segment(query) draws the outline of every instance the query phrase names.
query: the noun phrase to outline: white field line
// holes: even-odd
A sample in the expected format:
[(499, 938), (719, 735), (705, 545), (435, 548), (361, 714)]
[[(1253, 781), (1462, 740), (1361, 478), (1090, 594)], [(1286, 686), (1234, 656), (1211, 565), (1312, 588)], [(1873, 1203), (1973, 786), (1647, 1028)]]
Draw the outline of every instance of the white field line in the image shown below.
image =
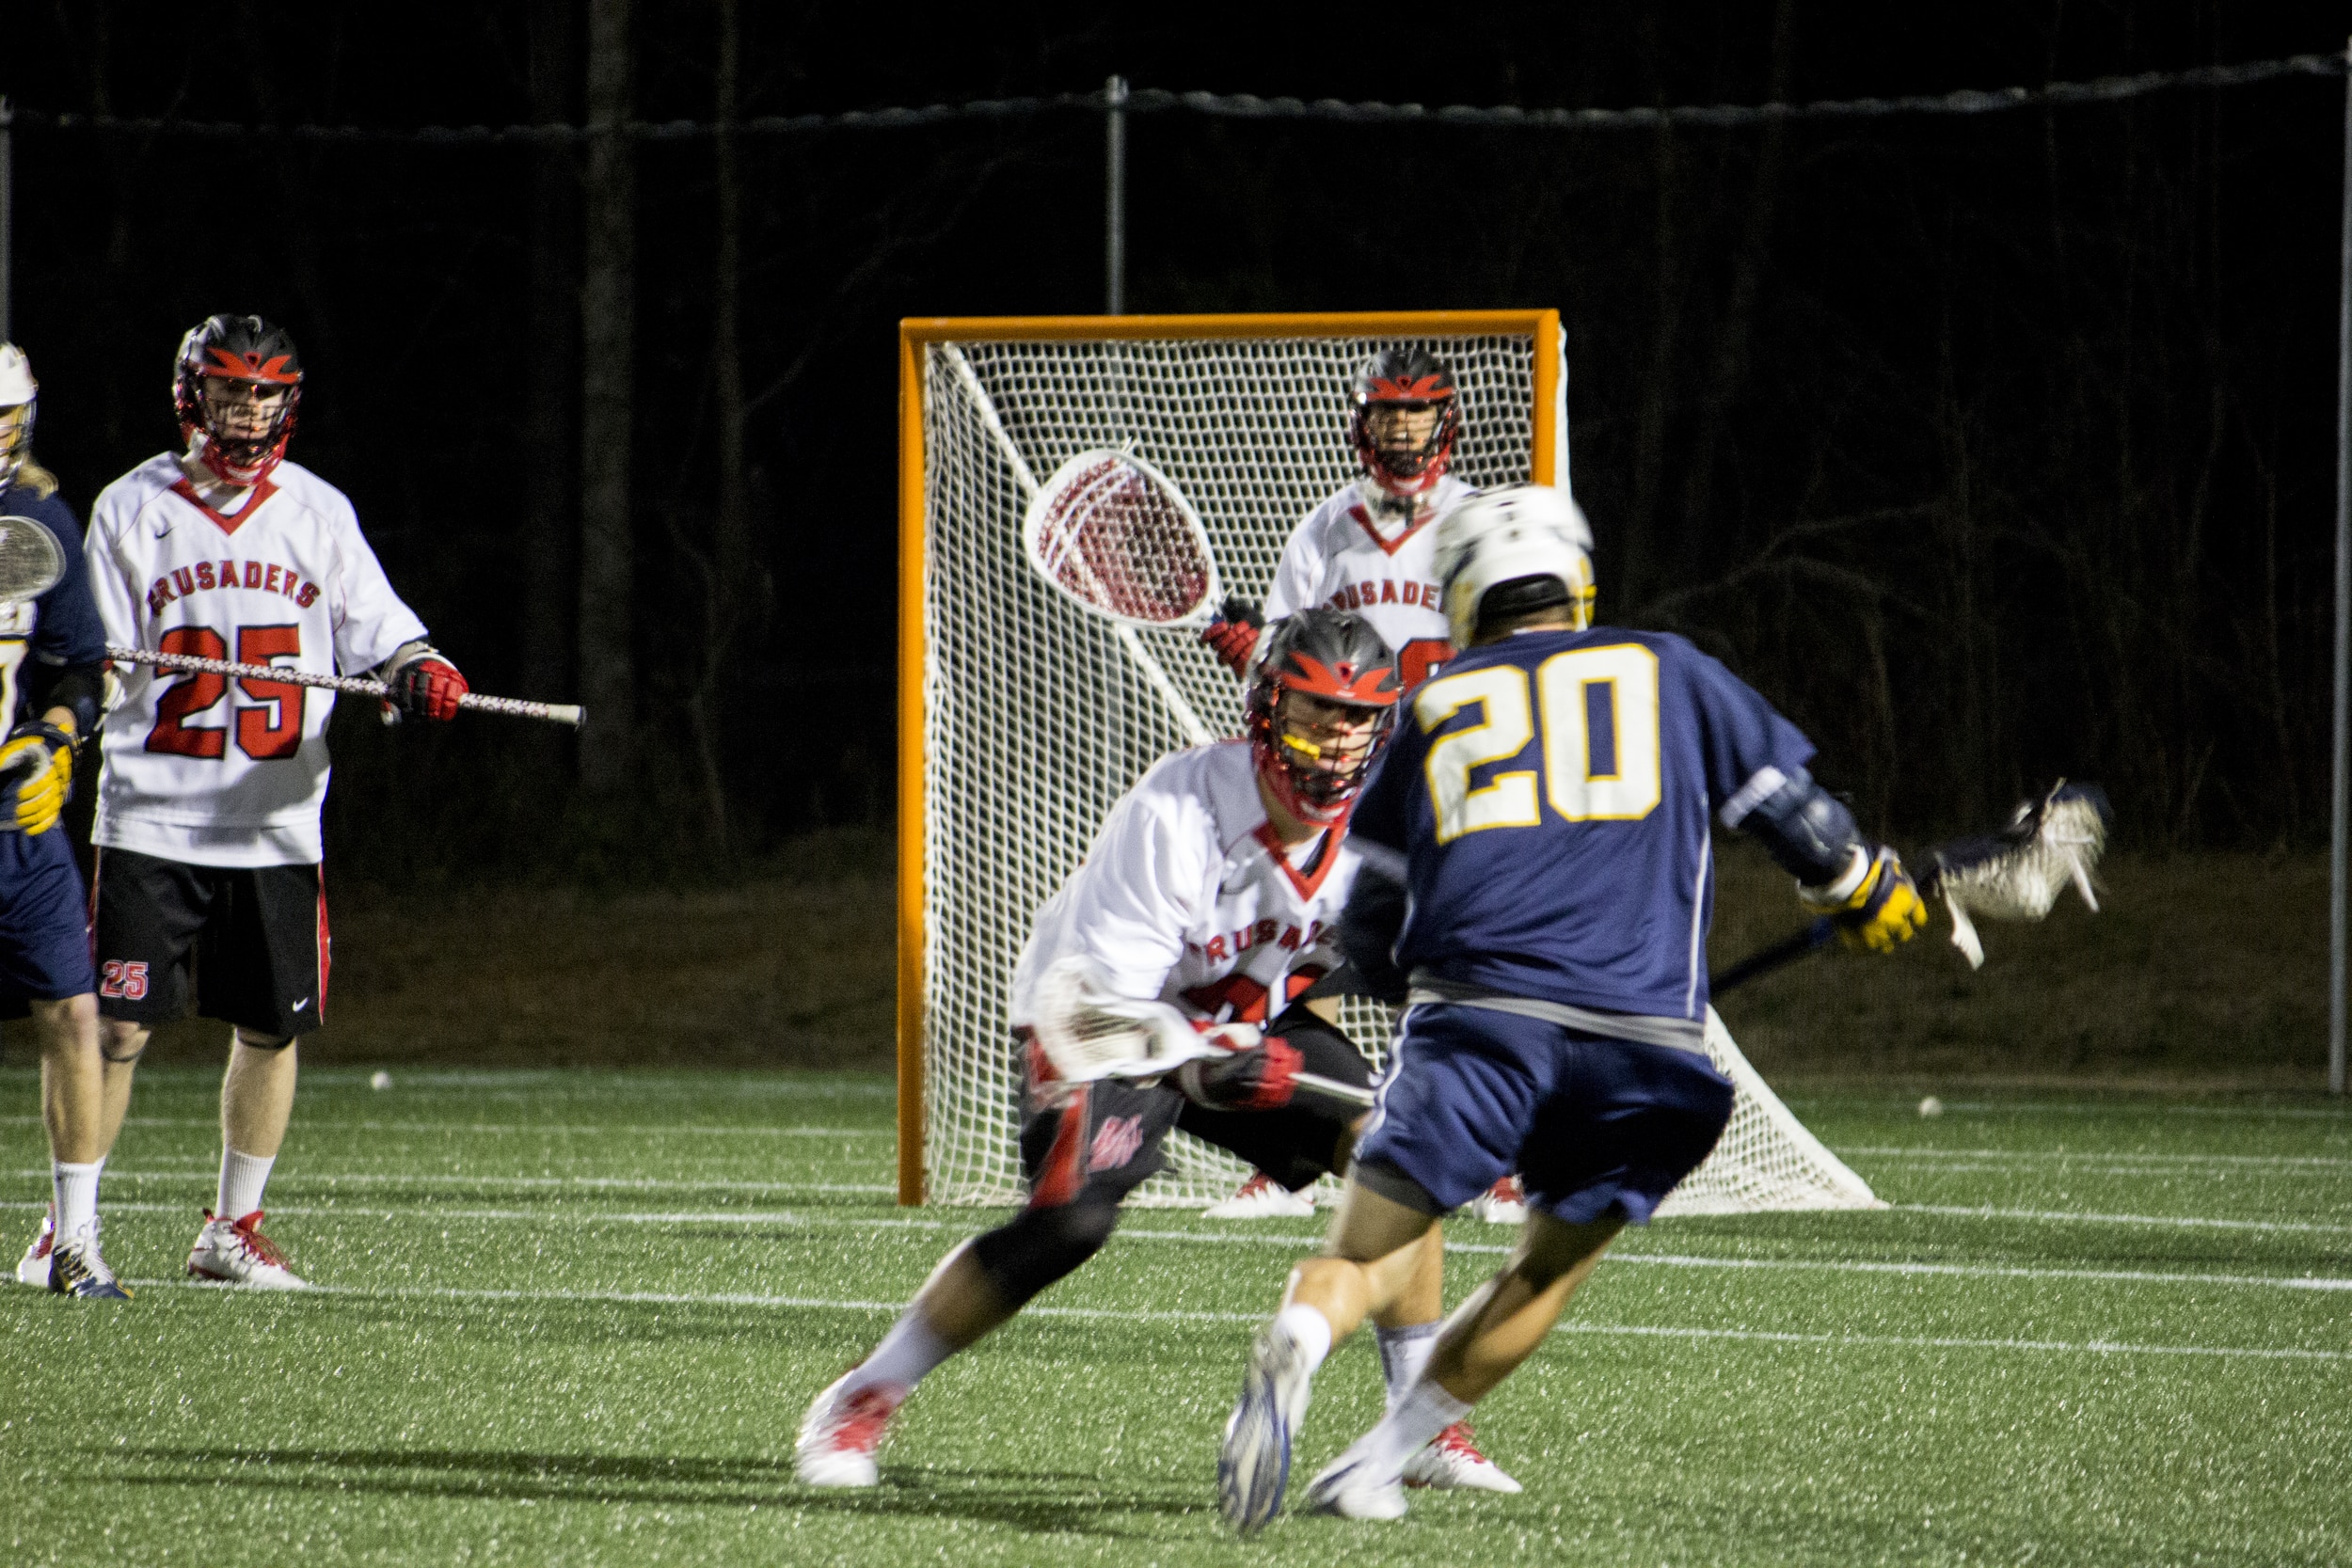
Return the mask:
[[(534, 1191), (543, 1190), (692, 1192), (895, 1194), (897, 1187), (884, 1183), (772, 1182), (721, 1180), (677, 1180), (587, 1177), (497, 1177), (432, 1173), (404, 1174), (318, 1174), (289, 1172), (278, 1179), (280, 1191), (287, 1186), (426, 1186), (452, 1185), (489, 1189)], [(148, 1180), (187, 1182), (199, 1179), (201, 1172), (108, 1171), (103, 1177), (105, 1182)], [(53, 1173), (42, 1168), (6, 1173), (19, 1179), (48, 1180)]]
[[(2184, 1105), (2089, 1101), (1980, 1101), (1948, 1100), (1943, 1102), (1947, 1114), (2028, 1114), (2120, 1117), (2177, 1116), (2253, 1119), (2265, 1118), (2352, 1121), (2352, 1111), (2305, 1106), (2275, 1105)], [(1910, 1103), (1878, 1099), (1784, 1096), (1784, 1103), (1801, 1115), (1856, 1111), (1910, 1116)]]
[(1934, 1148), (1911, 1146), (1843, 1146), (1836, 1150), (1841, 1157), (1856, 1157), (2002, 1164), (2096, 1164), (2116, 1167), (2311, 1170), (2352, 1171), (2352, 1157), (2138, 1153), (2121, 1151), (2014, 1150), (1991, 1148)]
[[(1609, 1260), (1623, 1264), (1759, 1272), (1827, 1273), (1971, 1279), (2069, 1280), (2100, 1283), (2352, 1291), (2352, 1277), (2218, 1275), (2201, 1273), (2047, 1268), (2015, 1265), (1724, 1258), (1618, 1250)], [(279, 1217), (438, 1222), (514, 1223), (593, 1228), (605, 1226), (681, 1227), (704, 1225), (818, 1230), (890, 1228), (970, 1234), (970, 1225), (946, 1221), (842, 1218), (784, 1211), (618, 1212), (473, 1209), (371, 1209), (293, 1205), (269, 1211)], [(1296, 1234), (1172, 1232), (1122, 1227), (1116, 1239), (1199, 1244), (1268, 1246), (1304, 1254), (1317, 1249), (1319, 1237)], [(109, 1203), (108, 1212), (185, 1213), (187, 1204)], [(1501, 1244), (1448, 1243), (1447, 1252), (1465, 1255), (1509, 1255), (1515, 1248)], [(40, 1212), (40, 1202), (13, 1202), (0, 1207)]]
[[(1746, 1342), (1834, 1348), (1959, 1349), (2010, 1352), (2204, 1357), (2231, 1359), (2352, 1362), (2352, 1352), (2287, 1348), (2140, 1344), (2099, 1339), (2078, 1341), (1979, 1338), (1856, 1335), (1574, 1323), (1560, 1325), (1567, 1332), (1591, 1336)], [(904, 1310), (904, 1303), (793, 1296), (748, 1292), (582, 1291), (411, 1287), (370, 1288), (315, 1286), (305, 1291), (271, 1292), (274, 1301), (297, 1301), (309, 1297), (342, 1296), (384, 1300), (464, 1300), (575, 1304), (709, 1306), (894, 1314)], [(1264, 1313), (1030, 1306), (1022, 1316), (1140, 1323), (1262, 1323)], [(134, 1287), (228, 1293), (232, 1288), (181, 1279), (134, 1279)]]
[(2317, 1222), (2274, 1221), (2016, 1209), (1977, 1206), (1899, 1203), (1891, 1206), (1893, 1212), (2044, 1223), (2074, 1223), (2169, 1228), (2212, 1229), (2269, 1233), (2352, 1235), (2352, 1225)]
[[(896, 1138), (895, 1128), (850, 1129), (806, 1126), (774, 1127), (662, 1124), (601, 1124), (406, 1122), (361, 1121), (314, 1123), (312, 1131), (326, 1132), (352, 1131), (434, 1133), (598, 1135), (659, 1136), (667, 1135), (823, 1138)], [(200, 1118), (126, 1117), (125, 1126), (219, 1131), (219, 1119), (215, 1117)], [(0, 1116), (0, 1125), (39, 1126), (42, 1119), (36, 1116)]]

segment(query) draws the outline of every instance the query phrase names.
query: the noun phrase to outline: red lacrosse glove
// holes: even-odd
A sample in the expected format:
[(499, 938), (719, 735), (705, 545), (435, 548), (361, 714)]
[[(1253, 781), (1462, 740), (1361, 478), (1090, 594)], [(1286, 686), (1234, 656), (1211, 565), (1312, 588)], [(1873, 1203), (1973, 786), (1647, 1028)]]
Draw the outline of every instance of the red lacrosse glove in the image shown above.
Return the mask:
[(1263, 616), (1256, 606), (1238, 596), (1228, 597), (1218, 618), (1212, 620), (1200, 634), (1200, 641), (1237, 674), (1246, 674), (1263, 625)]
[(444, 722), (453, 719), (460, 709), (460, 699), (470, 689), (468, 682), (456, 667), (437, 653), (427, 652), (400, 667), (389, 679), (386, 704), (405, 715)]
[(1232, 1111), (1266, 1111), (1288, 1105), (1295, 1089), (1295, 1075), (1303, 1069), (1303, 1054), (1280, 1037), (1268, 1036), (1258, 1046), (1217, 1058), (1186, 1062), (1175, 1075), (1177, 1086), (1187, 1099), (1209, 1109)]

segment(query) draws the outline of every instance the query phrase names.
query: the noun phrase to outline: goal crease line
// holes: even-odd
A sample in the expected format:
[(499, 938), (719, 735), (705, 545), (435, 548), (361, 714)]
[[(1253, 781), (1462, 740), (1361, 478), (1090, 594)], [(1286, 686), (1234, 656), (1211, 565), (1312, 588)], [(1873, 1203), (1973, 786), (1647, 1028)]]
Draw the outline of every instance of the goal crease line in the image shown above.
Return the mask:
[[(2081, 1341), (1834, 1334), (1699, 1327), (1570, 1323), (1558, 1325), (1566, 1332), (1590, 1336), (1727, 1341), (1847, 1348), (1950, 1349), (2336, 1362), (2352, 1361), (2352, 1352), (2296, 1348), (2153, 1345), (2098, 1339)], [(568, 1304), (745, 1307), (787, 1309), (899, 1313), (907, 1303), (790, 1296), (751, 1292), (578, 1291), (425, 1287), (373, 1288), (314, 1285), (305, 1291), (270, 1292), (273, 1302), (336, 1296), (379, 1300), (465, 1300)], [(1149, 1323), (1262, 1323), (1265, 1313), (1031, 1306), (1021, 1317)], [(137, 1288), (246, 1294), (232, 1286), (167, 1278), (131, 1280)]]
[[(2352, 1277), (2233, 1275), (2037, 1268), (2024, 1265), (1958, 1264), (1824, 1259), (1733, 1259), (1677, 1254), (1620, 1252), (1611, 1261), (1636, 1265), (1763, 1272), (1817, 1272), (1964, 1278), (2049, 1280), (2228, 1288), (2265, 1288), (2313, 1291), (2352, 1291)], [(294, 1205), (273, 1210), (279, 1217), (538, 1224), (587, 1227), (598, 1226), (729, 1225), (810, 1230), (888, 1227), (935, 1231), (961, 1228), (948, 1222), (847, 1219), (786, 1211), (644, 1212), (585, 1212), (483, 1209), (368, 1209)], [(1232, 1236), (1123, 1229), (1114, 1236), (1133, 1240), (1312, 1249), (1316, 1237)], [(106, 1206), (117, 1212), (174, 1213), (185, 1212), (183, 1204), (129, 1203)], [(1448, 1243), (1446, 1252), (1464, 1255), (1508, 1255), (1514, 1248), (1496, 1244)], [(33, 1211), (44, 1207), (37, 1202), (15, 1202), (0, 1206)]]

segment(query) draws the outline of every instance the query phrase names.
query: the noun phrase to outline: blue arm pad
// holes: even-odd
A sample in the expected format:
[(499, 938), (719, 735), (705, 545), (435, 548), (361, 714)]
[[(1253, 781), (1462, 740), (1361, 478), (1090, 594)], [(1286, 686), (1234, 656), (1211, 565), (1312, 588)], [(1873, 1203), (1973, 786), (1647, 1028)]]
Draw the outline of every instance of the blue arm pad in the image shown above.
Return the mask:
[(1828, 884), (1849, 871), (1855, 848), (1868, 848), (1847, 807), (1818, 785), (1806, 771), (1798, 768), (1731, 825), (1756, 837), (1775, 862), (1807, 887)]
[(65, 707), (74, 715), (76, 741), (87, 739), (97, 730), (102, 715), (103, 677), (101, 667), (95, 664), (56, 668), (36, 657), (24, 662), (22, 675), (31, 717), (38, 719), (53, 707)]
[(1337, 945), (1360, 978), (1364, 992), (1391, 1005), (1402, 1004), (1410, 989), (1407, 977), (1391, 957), (1407, 915), (1408, 896), (1406, 883), (1393, 872), (1400, 869), (1369, 856), (1359, 868), (1338, 923)]

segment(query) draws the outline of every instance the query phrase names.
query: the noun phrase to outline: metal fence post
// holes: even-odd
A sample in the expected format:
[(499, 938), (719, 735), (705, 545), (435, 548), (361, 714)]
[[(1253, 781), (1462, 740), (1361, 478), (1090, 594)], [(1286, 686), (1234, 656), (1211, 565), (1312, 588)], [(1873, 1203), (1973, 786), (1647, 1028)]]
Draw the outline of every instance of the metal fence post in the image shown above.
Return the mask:
[(1115, 316), (1124, 312), (1126, 159), (1125, 140), (1128, 85), (1125, 77), (1114, 74), (1107, 80), (1104, 96), (1108, 107), (1105, 118), (1106, 198), (1104, 248), (1106, 313)]

